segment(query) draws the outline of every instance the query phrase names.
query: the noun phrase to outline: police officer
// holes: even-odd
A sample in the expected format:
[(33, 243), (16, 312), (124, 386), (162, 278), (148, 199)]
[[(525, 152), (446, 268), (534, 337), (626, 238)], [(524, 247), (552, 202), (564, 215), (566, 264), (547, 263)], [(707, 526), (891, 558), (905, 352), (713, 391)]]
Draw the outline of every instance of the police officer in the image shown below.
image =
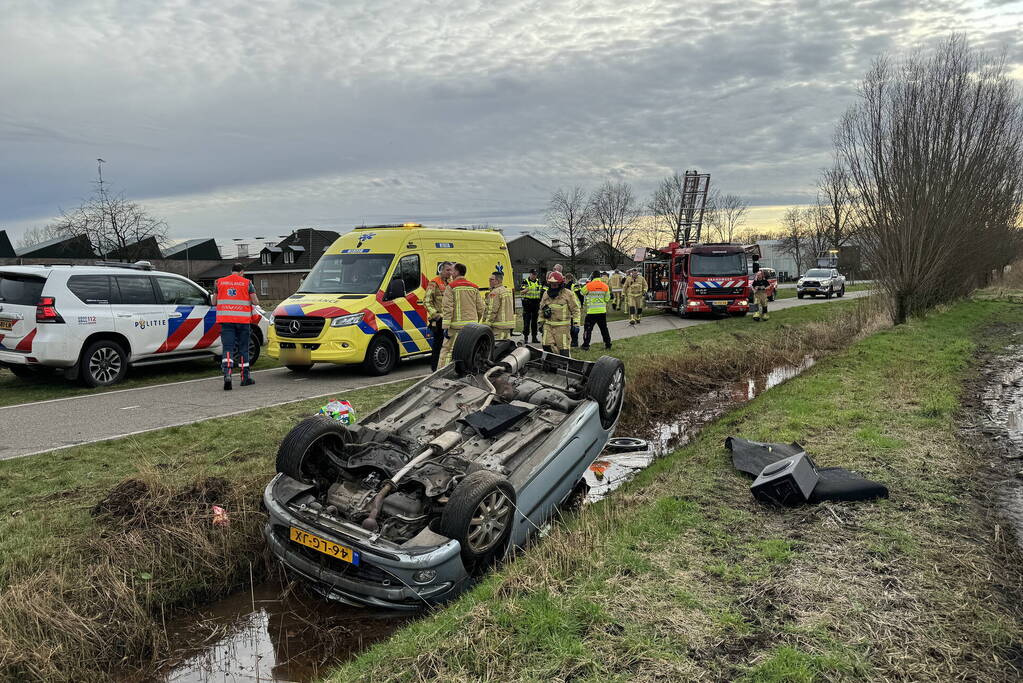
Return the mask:
[(232, 390), (232, 371), (234, 367), (240, 368), (242, 375), (241, 386), (248, 386), (255, 383), (251, 376), (248, 362), (251, 328), (252, 307), (259, 304), (253, 283), (244, 276), (244, 266), (240, 263), (234, 263), (231, 274), (216, 280), (211, 303), (216, 308), (216, 321), (221, 327), (222, 355), (222, 367), (224, 378), (224, 390)]
[(582, 349), (585, 351), (589, 349), (593, 327), (598, 326), (606, 349), (612, 349), (611, 339), (606, 320), (607, 306), (611, 299), (611, 291), (609, 285), (603, 281), (598, 271), (594, 271), (590, 279), (585, 285), (585, 318)]
[(624, 275), (617, 267), (610, 275), (609, 279), (609, 283), (612, 299), (612, 305), (614, 310), (620, 310), (622, 303), (622, 293), (623, 289)]
[(751, 285), (754, 291), (754, 296), (757, 309), (753, 316), (754, 321), (764, 320), (765, 321), (769, 320), (768, 309), (768, 295), (767, 291), (770, 286), (770, 282), (763, 270), (758, 270)]
[(461, 263), (454, 263), (454, 277), (448, 284), (443, 294), (442, 304), (443, 316), (443, 325), (446, 335), (441, 354), (440, 367), (445, 366), (451, 362), (453, 346), (461, 329), (469, 324), (480, 322), (483, 318), (485, 306), (481, 293), (476, 285), (466, 279), (467, 267)]
[(515, 326), (515, 316), (514, 297), (512, 291), (503, 285), (504, 273), (499, 271), (494, 271), (489, 278), (490, 290), (486, 298), (486, 307), (483, 322), (491, 327), (495, 340), (509, 339)]
[(641, 322), (645, 296), (647, 289), (647, 284), (644, 277), (638, 273), (638, 269), (634, 268), (629, 270), (628, 275), (623, 284), (623, 291), (630, 318), (629, 325), (635, 325)]
[(578, 324), (580, 308), (576, 296), (565, 287), (565, 278), (560, 272), (554, 271), (549, 274), (547, 282), (548, 288), (540, 302), (540, 309), (545, 321), (543, 333), (543, 348), (554, 353), (570, 357), (570, 326)]
[(427, 285), (424, 304), (429, 318), (429, 328), (431, 332), (431, 370), (436, 371), (438, 366), (443, 342), (443, 316), (442, 303), (444, 291), (453, 274), (453, 262), (445, 261), (438, 265), (437, 275)]
[(543, 295), (543, 285), (538, 279), (536, 270), (530, 270), (529, 275), (520, 292), (522, 298), (523, 336), (526, 342), (539, 343), (537, 326), (540, 307), (540, 301)]

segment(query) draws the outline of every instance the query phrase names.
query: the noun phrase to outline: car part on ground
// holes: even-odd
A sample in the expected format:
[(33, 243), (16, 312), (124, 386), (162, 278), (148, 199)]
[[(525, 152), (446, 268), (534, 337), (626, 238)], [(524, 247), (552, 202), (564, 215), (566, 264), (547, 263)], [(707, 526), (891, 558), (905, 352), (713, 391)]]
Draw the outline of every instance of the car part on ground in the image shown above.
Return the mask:
[(329, 598), (359, 604), (406, 609), (450, 599), (511, 548), (522, 545), (565, 501), (584, 492), (583, 474), (611, 436), (621, 411), (626, 377), (620, 360), (604, 356), (594, 363), (567, 358), (505, 340), (496, 343), (488, 326), (469, 325), (461, 331), (453, 349), (453, 363), (424, 379), (352, 426), (320, 416), (305, 419), (286, 436), (277, 452), (277, 474), (263, 495), (270, 518), (264, 532), (271, 550), (286, 567)]

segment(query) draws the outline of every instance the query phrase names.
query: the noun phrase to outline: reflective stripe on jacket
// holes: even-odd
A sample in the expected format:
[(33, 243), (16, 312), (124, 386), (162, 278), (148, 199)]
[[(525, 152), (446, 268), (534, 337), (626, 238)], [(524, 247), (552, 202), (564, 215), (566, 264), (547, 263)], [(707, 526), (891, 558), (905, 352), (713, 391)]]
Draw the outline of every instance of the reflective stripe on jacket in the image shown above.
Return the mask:
[(243, 276), (234, 273), (221, 278), (215, 281), (215, 288), (217, 300), (216, 307), (216, 322), (221, 323), (237, 323), (248, 324), (252, 316), (252, 306), (250, 294), (251, 281)]
[(442, 277), (438, 275), (429, 282), (426, 290), (424, 303), (428, 316), (428, 320), (436, 320), (442, 317), (443, 293), (447, 286), (447, 282)]
[(485, 308), (482, 296), (476, 285), (462, 278), (458, 278), (449, 282), (443, 294), (443, 328), (448, 329), (460, 329), (468, 324), (480, 322), (483, 318)]
[(503, 285), (499, 285), (488, 293), (486, 300), (486, 311), (484, 317), (484, 322), (496, 330), (510, 330), (515, 328), (514, 301), (512, 291)]
[(627, 296), (632, 296), (637, 297), (645, 295), (647, 290), (647, 283), (641, 275), (634, 278), (631, 276), (624, 281), (624, 294)]
[(580, 313), (580, 308), (577, 297), (570, 291), (563, 287), (556, 297), (550, 297), (549, 292), (545, 292), (540, 303), (540, 309), (543, 310), (544, 306), (550, 306), (552, 311), (551, 317), (545, 319), (545, 325), (556, 326), (578, 324)]
[(601, 280), (597, 279), (589, 281), (585, 287), (585, 302), (587, 314), (599, 314), (607, 312), (607, 305), (611, 300), (610, 287)]
[(543, 287), (539, 280), (531, 281), (527, 279), (523, 288), (523, 298), (540, 300), (543, 294)]
[(620, 273), (614, 273), (610, 276), (609, 281), (610, 287), (612, 290), (619, 291), (622, 289), (624, 278)]

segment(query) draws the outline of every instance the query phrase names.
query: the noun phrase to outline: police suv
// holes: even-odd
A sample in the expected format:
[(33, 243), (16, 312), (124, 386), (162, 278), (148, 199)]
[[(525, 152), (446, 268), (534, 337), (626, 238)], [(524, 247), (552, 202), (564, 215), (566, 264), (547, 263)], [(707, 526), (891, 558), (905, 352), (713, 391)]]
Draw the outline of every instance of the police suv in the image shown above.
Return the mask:
[[(79, 379), (89, 387), (114, 385), (124, 377), (128, 366), (141, 366), (218, 357), (221, 351), (220, 330), (209, 294), (191, 280), (172, 273), (154, 271), (148, 262), (129, 264), (0, 266), (0, 366), (23, 378), (33, 377), (47, 368), (61, 370), (67, 379)], [(252, 314), (251, 362), (255, 362), (268, 333), (267, 319), (257, 307)]]

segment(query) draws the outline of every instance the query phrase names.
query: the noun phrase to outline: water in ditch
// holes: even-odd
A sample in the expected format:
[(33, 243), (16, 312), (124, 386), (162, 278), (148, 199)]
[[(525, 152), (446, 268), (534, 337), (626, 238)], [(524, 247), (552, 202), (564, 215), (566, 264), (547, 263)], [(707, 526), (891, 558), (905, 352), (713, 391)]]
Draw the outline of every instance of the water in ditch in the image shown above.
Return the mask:
[(984, 414), (979, 428), (994, 446), (1001, 459), (993, 470), (1004, 475), (995, 483), (993, 490), (1000, 515), (1012, 530), (1018, 543), (1023, 544), (1023, 346), (1017, 346), (988, 365), (986, 385), (980, 398)]
[[(171, 655), (157, 665), (156, 672), (132, 681), (163, 681), (169, 683), (241, 683), (283, 681), (305, 682), (317, 679), (321, 673), (349, 659), (376, 642), (386, 639), (411, 617), (330, 603), (300, 589), (285, 591), (279, 583), (267, 582), (240, 592), (167, 624)], [(675, 420), (653, 424), (641, 436), (648, 440), (651, 447), (640, 452), (603, 454), (584, 474), (590, 489), (586, 502), (595, 502), (611, 493), (660, 456), (688, 443), (703, 427), (730, 409), (797, 375), (813, 365), (814, 359), (809, 355), (799, 365), (779, 367), (763, 375), (738, 381), (712, 392), (692, 398), (692, 408), (681, 411)]]

